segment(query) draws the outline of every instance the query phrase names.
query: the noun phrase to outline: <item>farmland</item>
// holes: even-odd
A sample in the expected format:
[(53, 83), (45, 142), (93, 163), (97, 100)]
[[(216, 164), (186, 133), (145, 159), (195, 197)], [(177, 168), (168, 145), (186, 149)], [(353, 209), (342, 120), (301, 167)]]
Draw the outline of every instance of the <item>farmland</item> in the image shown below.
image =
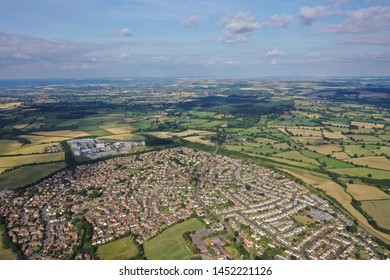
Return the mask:
[(34, 155), (12, 156), (8, 156), (0, 157), (0, 168), (11, 168), (23, 165), (34, 164), (60, 161), (64, 160), (64, 155), (63, 151), (58, 153), (54, 153), (44, 154)]
[(390, 229), (390, 200), (377, 200), (375, 201), (364, 201), (362, 202), (362, 206), (363, 210), (367, 212), (379, 225), (380, 226), (385, 228)]
[(183, 239), (182, 234), (189, 231), (196, 231), (204, 229), (203, 224), (199, 220), (195, 219), (191, 219), (184, 222), (173, 226), (168, 228), (160, 234), (148, 241), (144, 244), (144, 248), (146, 257), (151, 260), (180, 260), (192, 258), (194, 255), (187, 247), (187, 242)]

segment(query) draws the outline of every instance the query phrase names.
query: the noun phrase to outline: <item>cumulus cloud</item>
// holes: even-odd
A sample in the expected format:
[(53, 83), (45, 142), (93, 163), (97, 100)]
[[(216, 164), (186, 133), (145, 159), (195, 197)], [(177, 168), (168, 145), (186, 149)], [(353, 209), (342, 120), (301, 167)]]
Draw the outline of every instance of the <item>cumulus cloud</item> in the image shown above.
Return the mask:
[(292, 15), (282, 14), (280, 15), (274, 15), (269, 19), (270, 23), (274, 24), (277, 27), (281, 28), (285, 28), (293, 21), (293, 17)]
[(386, 35), (381, 35), (363, 36), (359, 37), (347, 38), (339, 39), (335, 41), (336, 44), (349, 45), (375, 45), (386, 46), (390, 46), (390, 34), (384, 34)]
[(122, 28), (120, 31), (120, 33), (121, 35), (126, 37), (130, 37), (132, 36), (132, 32), (127, 28)]
[(344, 13), (348, 18), (347, 20), (340, 24), (329, 26), (322, 29), (323, 32), (338, 33), (353, 33), (366, 32), (378, 30), (388, 27), (390, 27), (390, 7), (380, 6), (373, 6), (375, 7), (363, 8), (356, 10), (349, 10)]
[(266, 53), (265, 57), (272, 58), (286, 56), (286, 52), (285, 54), (284, 52), (277, 49), (274, 49)]
[(303, 25), (310, 26), (314, 24), (317, 20), (322, 18), (330, 14), (332, 14), (331, 13), (328, 8), (322, 6), (318, 6), (316, 7), (301, 7), (300, 10), (300, 15), (301, 21)]
[(198, 22), (199, 22), (200, 18), (199, 16), (193, 14), (188, 16), (182, 20), (182, 26), (187, 28), (195, 26)]
[(240, 12), (233, 16), (229, 15), (224, 17), (220, 19), (220, 25), (225, 28), (224, 32), (221, 37), (222, 41), (229, 44), (246, 42), (252, 36), (255, 31), (264, 27), (264, 23), (258, 22), (252, 14), (248, 12)]

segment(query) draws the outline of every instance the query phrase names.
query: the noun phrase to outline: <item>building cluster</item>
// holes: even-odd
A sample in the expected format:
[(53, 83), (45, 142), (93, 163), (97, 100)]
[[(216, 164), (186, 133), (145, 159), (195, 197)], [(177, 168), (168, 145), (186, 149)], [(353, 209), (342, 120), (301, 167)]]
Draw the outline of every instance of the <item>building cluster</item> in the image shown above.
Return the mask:
[(68, 143), (74, 156), (78, 157), (81, 156), (85, 156), (91, 159), (95, 159), (124, 152), (129, 151), (135, 146), (145, 146), (145, 141), (125, 141), (105, 140), (93, 138), (84, 138), (82, 139), (69, 140)]
[[(32, 259), (64, 259), (68, 258), (87, 259), (93, 256), (78, 251), (85, 234), (80, 228), (80, 221), (87, 221), (92, 227), (91, 246), (98, 246), (130, 233), (137, 237), (136, 241), (141, 244), (160, 233), (163, 228), (188, 218), (195, 213), (208, 224), (208, 231), (191, 236), (203, 259), (224, 259), (232, 257), (225, 248), (229, 243), (241, 242), (248, 252), (261, 256), (268, 247), (282, 248), (278, 258), (319, 259), (355, 259), (358, 253), (362, 258), (379, 258), (380, 247), (365, 232), (353, 233), (346, 230), (351, 221), (344, 215), (336, 212), (326, 201), (303, 186), (267, 168), (222, 156), (212, 156), (208, 153), (182, 147), (117, 158), (86, 165), (81, 165), (73, 170), (65, 170), (25, 190), (0, 192), (0, 215), (5, 216), (10, 239), (20, 247), (26, 257)], [(78, 140), (69, 144), (77, 147), (89, 143)], [(309, 217), (310, 224), (300, 223), (298, 217)], [(238, 237), (232, 241), (230, 235)]]

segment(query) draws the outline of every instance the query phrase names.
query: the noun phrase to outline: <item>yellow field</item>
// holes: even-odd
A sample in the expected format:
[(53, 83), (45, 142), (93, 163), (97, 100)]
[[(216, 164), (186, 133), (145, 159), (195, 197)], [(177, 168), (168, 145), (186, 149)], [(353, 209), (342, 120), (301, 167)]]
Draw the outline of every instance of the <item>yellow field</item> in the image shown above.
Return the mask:
[(59, 142), (55, 143), (40, 144), (36, 145), (32, 144), (24, 145), (18, 142), (18, 145), (13, 144), (9, 146), (8, 147), (6, 151), (0, 149), (0, 154), (3, 155), (23, 154), (33, 154), (44, 153), (45, 148), (54, 146), (55, 145), (59, 146), (61, 144), (57, 143)]
[(387, 229), (390, 229), (390, 200), (378, 200), (376, 201), (364, 201), (362, 202), (362, 206), (363, 210), (373, 218), (378, 224), (378, 225)]
[(159, 138), (163, 138), (165, 139), (170, 138), (172, 137), (170, 132), (167, 132), (159, 131), (157, 132), (149, 132), (148, 134), (155, 136)]
[(315, 185), (323, 183), (327, 181), (328, 181), (328, 179), (310, 174), (305, 172), (296, 171), (292, 171), (287, 169), (282, 169), (282, 171), (286, 172), (301, 180), (306, 183), (311, 185)]
[(190, 136), (192, 137), (187, 137), (182, 139), (192, 142), (208, 145), (213, 146), (215, 146), (215, 144), (209, 140), (202, 139), (202, 136)]
[(345, 140), (349, 138), (348, 137), (342, 134), (340, 133), (342, 132), (332, 132), (324, 131), (324, 137), (331, 139), (341, 139)]
[(21, 135), (20, 137), (24, 138), (32, 142), (32, 144), (39, 144), (48, 143), (59, 142), (65, 140), (69, 140), (73, 138), (65, 137), (57, 137), (47, 136), (29, 135)]
[(74, 138), (81, 137), (90, 136), (89, 134), (82, 131), (63, 130), (58, 130), (56, 131), (45, 131), (30, 133), (33, 135), (41, 136), (56, 137), (61, 137)]
[(12, 127), (16, 129), (21, 129), (25, 128), (30, 124), (26, 123), (23, 123), (25, 124), (17, 124)]
[(343, 160), (351, 158), (345, 153), (343, 152), (336, 152), (332, 154), (334, 155), (333, 156), (337, 159)]
[(327, 194), (331, 196), (335, 199), (354, 217), (360, 222), (370, 229), (371, 230), (385, 238), (385, 239), (390, 240), (390, 235), (388, 234), (383, 233), (373, 228), (367, 221), (363, 215), (354, 208), (351, 204), (352, 197), (348, 194), (346, 193), (342, 187), (335, 183), (331, 181), (322, 184), (315, 187), (324, 190)]
[(60, 153), (40, 154), (36, 155), (14, 156), (4, 157), (0, 157), (0, 168), (9, 168), (18, 166), (23, 165), (37, 163), (42, 163), (54, 161), (59, 161), (64, 160), (64, 154), (65, 153), (61, 152)]
[(125, 141), (132, 140), (137, 141), (144, 140), (144, 137), (137, 135), (129, 133), (125, 134), (112, 135), (100, 137), (98, 138), (102, 139), (119, 140)]
[(214, 132), (199, 130), (187, 130), (179, 133), (169, 133), (172, 135), (180, 137), (185, 137), (193, 134), (202, 135), (212, 135), (216, 133)]
[(135, 128), (129, 125), (121, 125), (113, 127), (99, 126), (99, 127), (113, 134), (124, 134), (132, 132), (136, 129)]
[(15, 140), (0, 140), (0, 154), (6, 154), (16, 150), (22, 145), (21, 143)]
[(349, 126), (349, 125), (337, 123), (329, 122), (322, 122), (322, 124), (327, 125), (333, 126), (336, 127), (343, 127), (348, 128)]
[(272, 144), (276, 142), (275, 140), (261, 137), (257, 137), (259, 138), (256, 138), (256, 142), (260, 143), (265, 144), (271, 143)]
[(357, 126), (367, 128), (383, 128), (384, 126), (384, 124), (378, 124), (363, 122), (358, 122), (354, 121), (352, 122), (351, 123), (351, 124)]
[(22, 104), (21, 102), (10, 102), (8, 103), (0, 104), (0, 109), (12, 109), (16, 108)]
[(317, 130), (301, 129), (291, 128), (286, 129), (294, 135), (294, 136), (309, 137), (321, 137), (322, 135), (321, 131)]
[(313, 151), (326, 155), (332, 154), (334, 152), (342, 151), (342, 147), (340, 145), (334, 144), (324, 144), (326, 145), (312, 146), (307, 146), (307, 148)]
[(386, 199), (390, 199), (390, 195), (387, 194), (378, 188), (370, 186), (358, 184), (347, 184), (347, 192), (351, 194), (356, 200), (371, 200)]
[(375, 136), (369, 135), (353, 135), (352, 137), (356, 140), (360, 141), (371, 142), (380, 142), (383, 141), (379, 138)]
[(366, 157), (350, 159), (348, 161), (358, 165), (366, 165), (369, 167), (386, 170), (390, 171), (390, 162), (386, 157), (382, 156), (370, 156)]
[(323, 143), (325, 140), (321, 137), (292, 137), (294, 140), (299, 142), (305, 144), (309, 143), (309, 145), (314, 145)]

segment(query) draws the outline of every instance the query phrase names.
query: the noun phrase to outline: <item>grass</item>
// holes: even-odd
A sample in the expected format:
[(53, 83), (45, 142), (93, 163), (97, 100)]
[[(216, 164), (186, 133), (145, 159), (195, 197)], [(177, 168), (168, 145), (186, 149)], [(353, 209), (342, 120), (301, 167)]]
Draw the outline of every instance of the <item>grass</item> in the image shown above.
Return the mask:
[(349, 161), (357, 165), (367, 165), (368, 167), (386, 170), (389, 171), (390, 171), (390, 162), (386, 157), (382, 156), (377, 157), (375, 156), (367, 156), (369, 157), (356, 158), (348, 160)]
[(378, 200), (376, 201), (364, 201), (362, 202), (362, 206), (363, 210), (375, 220), (378, 224), (380, 226), (387, 229), (390, 229), (390, 200)]
[(211, 146), (215, 146), (215, 144), (209, 140), (203, 139), (202, 140), (203, 136), (190, 136), (192, 137), (187, 137), (183, 139), (191, 142), (193, 142), (203, 144)]
[(64, 160), (64, 155), (63, 151), (58, 153), (54, 153), (42, 154), (32, 155), (12, 156), (0, 157), (0, 168), (10, 168), (23, 165), (38, 163), (42, 163), (58, 161)]
[(15, 253), (10, 249), (4, 249), (3, 246), (3, 235), (4, 233), (2, 229), (0, 227), (0, 260), (17, 260), (17, 257)]
[(299, 215), (293, 215), (292, 218), (298, 223), (304, 225), (308, 225), (312, 224), (316, 222), (314, 219), (309, 217), (305, 215), (301, 215), (297, 214)]
[(294, 169), (290, 168), (288, 169), (282, 169), (283, 171), (288, 173), (308, 184), (314, 185), (321, 184), (329, 180), (329, 178), (326, 178), (321, 176), (322, 174), (315, 173), (315, 174), (302, 171), (298, 169)]
[(126, 141), (131, 140), (136, 141), (140, 141), (145, 139), (143, 136), (135, 134), (129, 133), (125, 134), (112, 135), (100, 137), (98, 138), (105, 139), (113, 140)]
[(326, 164), (326, 168), (328, 169), (343, 168), (354, 168), (355, 166), (349, 163), (347, 163), (343, 161), (337, 159), (325, 157), (319, 159), (320, 162)]
[(321, 137), (322, 135), (321, 131), (317, 130), (302, 129), (288, 128), (287, 130), (293, 134), (294, 136), (309, 137)]
[(72, 138), (68, 137), (57, 137), (47, 136), (29, 135), (21, 135), (20, 137), (24, 138), (28, 140), (34, 144), (39, 144), (48, 143), (59, 142), (65, 140), (69, 140)]
[(97, 252), (100, 259), (105, 260), (127, 260), (133, 258), (137, 255), (139, 251), (137, 245), (132, 237), (128, 236), (103, 245), (99, 246)]
[(311, 146), (307, 146), (307, 148), (315, 152), (325, 155), (329, 155), (333, 153), (334, 152), (342, 151), (342, 147), (340, 145), (334, 144), (324, 144), (326, 145)]
[(389, 179), (390, 177), (390, 172), (382, 170), (367, 168), (359, 167), (355, 167), (357, 168), (350, 168), (332, 169), (331, 171), (339, 174), (348, 175), (354, 177), (367, 177), (368, 179), (368, 175), (371, 174), (373, 179)]
[(55, 131), (44, 131), (31, 133), (34, 135), (42, 136), (57, 137), (62, 137), (75, 138), (80, 137), (91, 136), (87, 133), (82, 131), (62, 130), (59, 130)]
[(135, 129), (135, 128), (129, 125), (114, 125), (116, 126), (108, 125), (103, 125), (98, 127), (107, 131), (112, 134), (124, 134), (133, 132)]
[(21, 187), (35, 182), (51, 174), (60, 169), (64, 168), (67, 165), (63, 162), (59, 162), (57, 163), (53, 163), (37, 165), (28, 166), (20, 167), (9, 172), (0, 175), (0, 189), (13, 189)]
[(15, 140), (0, 140), (0, 153), (1, 155), (8, 154), (12, 153), (21, 147), (22, 144), (19, 142)]
[(373, 200), (386, 199), (390, 199), (390, 195), (384, 192), (378, 188), (366, 185), (358, 184), (347, 184), (347, 192), (351, 194), (356, 200)]
[(227, 246), (223, 248), (229, 253), (232, 258), (232, 259), (236, 260), (240, 260), (241, 258), (241, 256), (238, 250), (232, 246)]
[(300, 153), (297, 151), (287, 151), (289, 152), (285, 152), (274, 155), (276, 157), (277, 157), (294, 160), (302, 161), (302, 162), (311, 164), (318, 165), (318, 162), (315, 160), (304, 156)]
[(188, 231), (197, 231), (205, 229), (204, 225), (200, 221), (196, 219), (191, 219), (181, 223), (168, 228), (160, 234), (144, 243), (144, 248), (146, 257), (151, 260), (176, 260), (189, 259), (195, 255), (187, 248), (187, 242), (183, 239), (182, 234)]

